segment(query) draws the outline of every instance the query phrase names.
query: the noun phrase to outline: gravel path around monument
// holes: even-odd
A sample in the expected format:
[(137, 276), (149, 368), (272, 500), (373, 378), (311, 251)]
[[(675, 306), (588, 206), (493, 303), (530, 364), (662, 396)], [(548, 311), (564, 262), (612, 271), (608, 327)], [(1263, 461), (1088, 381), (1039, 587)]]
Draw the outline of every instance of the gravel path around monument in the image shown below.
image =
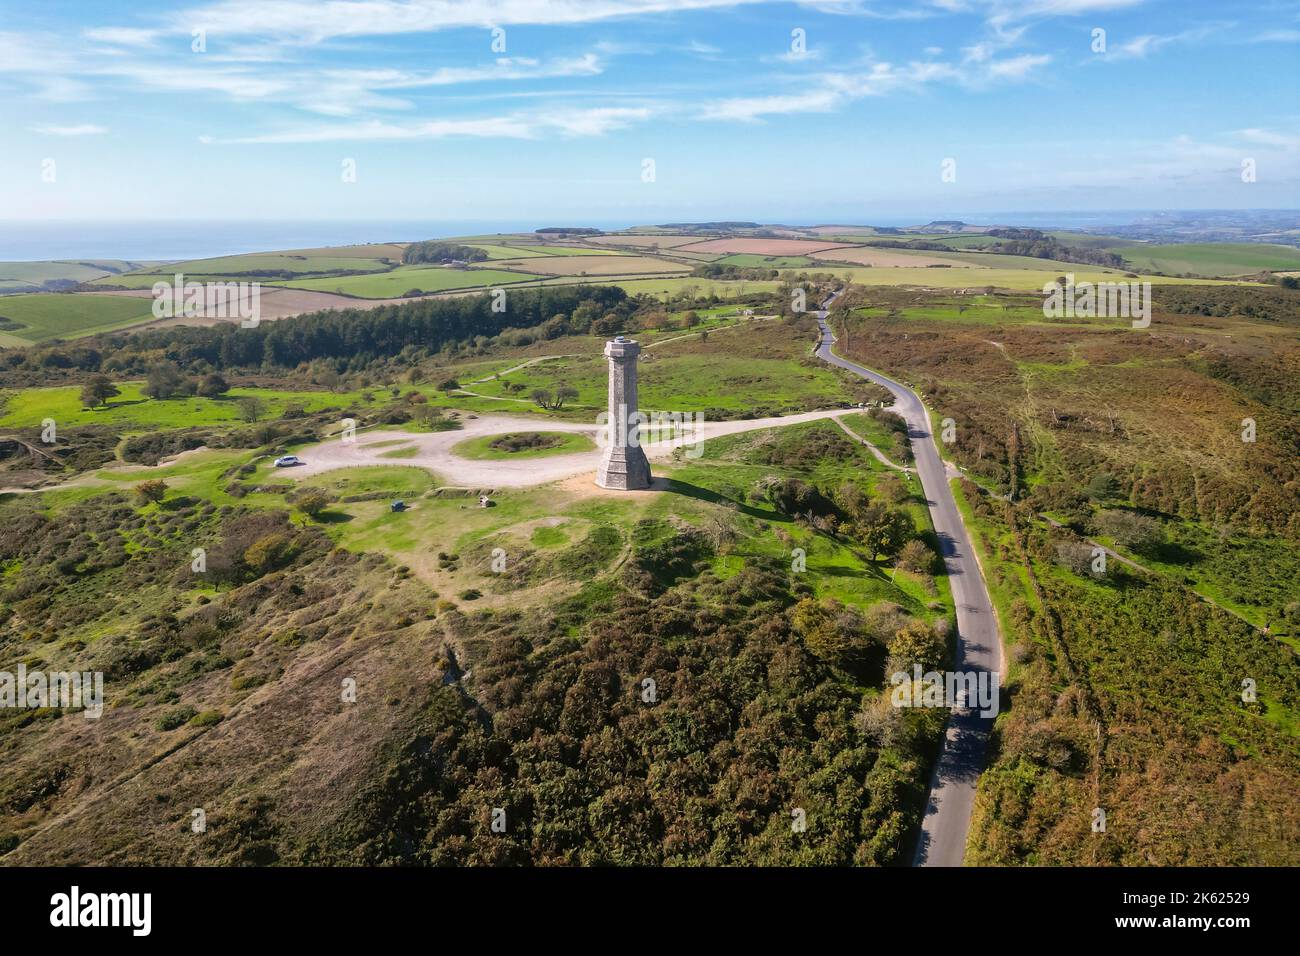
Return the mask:
[[(469, 438), (525, 431), (584, 433), (595, 440), (599, 429), (593, 424), (556, 421), (543, 418), (511, 415), (482, 415), (465, 421), (462, 430), (426, 433), (380, 430), (358, 434), (353, 442), (336, 439), (305, 447), (295, 452), (305, 464), (283, 471), (294, 479), (302, 479), (340, 468), (372, 466), (418, 466), (434, 472), (447, 485), (480, 488), (527, 488), (590, 471), (593, 482), (601, 451), (517, 460), (471, 460), (452, 453), (451, 447)], [(844, 415), (847, 411), (841, 408), (768, 418), (701, 423), (697, 435), (643, 445), (651, 462), (668, 458), (675, 447), (722, 436), (766, 428), (780, 427)], [(395, 459), (382, 457), (383, 453), (415, 447), (414, 455)]]

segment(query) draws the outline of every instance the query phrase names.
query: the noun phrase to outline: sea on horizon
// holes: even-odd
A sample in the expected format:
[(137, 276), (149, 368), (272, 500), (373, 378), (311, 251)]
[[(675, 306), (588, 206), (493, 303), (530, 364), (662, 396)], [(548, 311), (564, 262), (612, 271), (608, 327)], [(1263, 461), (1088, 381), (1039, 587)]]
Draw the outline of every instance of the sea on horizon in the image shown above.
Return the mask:
[[(390, 241), (408, 241), (513, 232), (530, 232), (541, 227), (568, 226), (619, 230), (646, 223), (592, 220), (570, 221), (559, 218), (553, 220), (376, 220), (372, 221), (294, 220), (211, 221), (163, 220), (142, 221), (0, 220), (0, 261), (86, 260), (115, 259), (132, 261), (185, 260), (284, 249), (327, 247)], [(821, 219), (823, 223), (892, 226), (916, 225), (936, 219), (960, 219), (970, 223), (1077, 228), (1120, 225), (1140, 217), (1138, 213), (1033, 213), (988, 213), (954, 216), (902, 218), (882, 215), (861, 223), (862, 216)], [(671, 216), (661, 221), (684, 221)]]

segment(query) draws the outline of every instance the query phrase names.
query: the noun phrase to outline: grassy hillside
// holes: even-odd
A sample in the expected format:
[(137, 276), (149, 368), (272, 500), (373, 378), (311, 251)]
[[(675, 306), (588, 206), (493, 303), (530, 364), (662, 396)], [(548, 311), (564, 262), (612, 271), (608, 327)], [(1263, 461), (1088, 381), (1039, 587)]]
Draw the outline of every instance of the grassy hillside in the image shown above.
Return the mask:
[(1294, 247), (1260, 243), (1186, 243), (1182, 244), (1127, 244), (1105, 247), (1121, 255), (1140, 271), (1153, 271), (1172, 275), (1227, 276), (1253, 274), (1264, 270), (1283, 271), (1300, 269), (1300, 250)]
[(0, 317), (8, 321), (0, 324), (4, 331), (28, 344), (56, 338), (69, 338), (107, 331), (153, 319), (151, 299), (81, 294), (30, 294), (0, 298)]
[(117, 260), (60, 260), (47, 261), (0, 262), (0, 294), (53, 290), (138, 268), (140, 264)]
[(403, 266), (388, 273), (302, 280), (270, 283), (284, 287), (336, 293), (365, 298), (381, 298), (398, 297), (412, 291), (427, 293), (458, 289), (485, 288), (528, 280), (535, 277), (525, 273), (491, 269), (454, 269), (435, 267)]

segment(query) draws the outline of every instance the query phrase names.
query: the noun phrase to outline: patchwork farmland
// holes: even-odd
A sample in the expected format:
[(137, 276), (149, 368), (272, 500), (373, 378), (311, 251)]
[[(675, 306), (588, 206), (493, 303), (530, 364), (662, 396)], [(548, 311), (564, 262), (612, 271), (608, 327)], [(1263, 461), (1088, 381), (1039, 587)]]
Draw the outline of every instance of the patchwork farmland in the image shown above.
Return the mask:
[[(440, 240), (450, 251), (445, 262), (413, 261), (410, 242), (391, 242), (271, 251), (165, 263), (110, 261), (0, 264), (0, 305), (0, 348), (88, 336), (146, 325), (207, 324), (232, 320), (214, 311), (161, 320), (154, 317), (148, 301), (155, 283), (172, 283), (177, 273), (196, 283), (253, 282), (261, 284), (261, 318), (269, 320), (329, 309), (380, 307), (417, 298), (466, 295), (485, 290), (580, 283), (617, 286), (629, 293), (668, 301), (684, 295), (715, 296), (720, 302), (772, 291), (782, 282), (808, 282), (821, 273), (862, 285), (925, 289), (1033, 291), (1068, 271), (1079, 281), (1112, 281), (1137, 275), (1159, 284), (1249, 280), (1300, 268), (1300, 249), (1267, 243), (1156, 244), (1064, 231), (1039, 234), (1058, 258), (1008, 254), (997, 230), (946, 226), (892, 230), (844, 226), (663, 229), (575, 235), (507, 233)], [(1092, 255), (1118, 254), (1126, 266), (1100, 266), (1074, 260)], [(52, 282), (65, 292), (43, 291)]]

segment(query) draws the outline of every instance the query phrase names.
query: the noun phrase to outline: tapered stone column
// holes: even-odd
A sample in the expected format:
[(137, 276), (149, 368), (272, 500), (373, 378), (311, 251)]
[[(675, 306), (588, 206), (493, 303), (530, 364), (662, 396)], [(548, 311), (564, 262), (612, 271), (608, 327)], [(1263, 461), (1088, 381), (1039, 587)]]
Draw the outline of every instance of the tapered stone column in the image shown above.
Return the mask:
[(598, 469), (596, 483), (603, 488), (623, 490), (644, 489), (650, 487), (651, 477), (648, 461), (640, 445), (637, 384), (637, 366), (638, 344), (620, 335), (607, 343), (604, 351), (609, 363), (608, 413), (609, 421), (608, 442)]

